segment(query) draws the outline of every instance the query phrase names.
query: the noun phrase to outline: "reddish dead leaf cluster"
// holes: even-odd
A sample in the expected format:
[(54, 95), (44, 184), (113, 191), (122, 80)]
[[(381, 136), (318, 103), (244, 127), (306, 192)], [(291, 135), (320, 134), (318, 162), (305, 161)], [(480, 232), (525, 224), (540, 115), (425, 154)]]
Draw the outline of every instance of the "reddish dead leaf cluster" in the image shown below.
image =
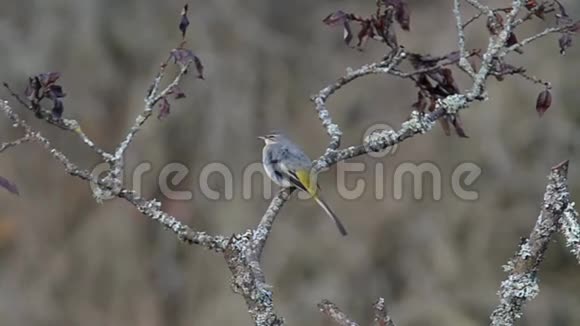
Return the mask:
[[(370, 38), (384, 43), (393, 49), (398, 47), (397, 36), (395, 30), (395, 21), (403, 30), (410, 31), (410, 9), (406, 0), (376, 0), (376, 12), (367, 17), (365, 17), (339, 10), (328, 15), (322, 21), (328, 26), (342, 26), (344, 31), (344, 41), (349, 47), (355, 36), (352, 30), (352, 24), (358, 25), (357, 41), (355, 47), (360, 50)], [(460, 58), (459, 52), (455, 51), (443, 56), (436, 56), (413, 53), (406, 49), (408, 60), (415, 69), (413, 73), (407, 74), (407, 78), (412, 79), (418, 89), (417, 101), (411, 106), (421, 112), (434, 111), (437, 101), (451, 95), (459, 93), (459, 89), (450, 66), (457, 66)], [(518, 21), (514, 29), (526, 21), (537, 18), (545, 22), (550, 14), (554, 16), (560, 35), (558, 42), (561, 55), (572, 45), (572, 38), (580, 29), (580, 22), (575, 22), (570, 18), (562, 4), (557, 0), (538, 1), (534, 0), (527, 0), (525, 4), (526, 12), (518, 17)], [(534, 77), (526, 76), (526, 69), (506, 63), (504, 58), (494, 57), (492, 61), (489, 73), (499, 81), (503, 81), (507, 75), (519, 75), (532, 82), (543, 85), (545, 89), (538, 95), (536, 108), (541, 117), (551, 105), (552, 101), (550, 90), (550, 84)], [(498, 36), (505, 26), (506, 16), (511, 12), (510, 8), (492, 8), (493, 15), (487, 18), (486, 26), (491, 36)], [(440, 122), (446, 134), (451, 135), (451, 125), (459, 137), (467, 137), (458, 114), (441, 117)], [(469, 51), (467, 59), (476, 72), (481, 61), (481, 48)], [(506, 41), (506, 46), (521, 54), (523, 51), (515, 32), (511, 31)], [(463, 26), (464, 28), (479, 18), (479, 14)]]
[(332, 13), (323, 19), (324, 23), (330, 26), (336, 26), (341, 25), (343, 28), (343, 37), (346, 44), (350, 46), (353, 36), (351, 24), (358, 24), (359, 28), (356, 47), (362, 50), (368, 39), (372, 39), (383, 42), (392, 48), (398, 47), (398, 44), (394, 24), (395, 20), (403, 30), (410, 31), (410, 10), (406, 0), (378, 0), (376, 12), (369, 17), (362, 17), (352, 13), (347, 13), (341, 10)]
[(185, 39), (185, 34), (186, 36), (187, 29), (190, 23), (188, 17), (187, 18), (188, 8), (188, 4), (185, 4), (183, 8), (180, 16), (180, 20), (179, 25), (178, 27), (182, 34), (182, 39)]
[(549, 89), (546, 89), (540, 93), (537, 98), (536, 105), (536, 109), (540, 117), (546, 112), (551, 105), (552, 101), (552, 97), (550, 92)]
[[(182, 68), (188, 67), (192, 62), (197, 72), (197, 78), (204, 79), (203, 72), (204, 67), (199, 57), (191, 50), (185, 47), (186, 44), (185, 37), (188, 27), (190, 23), (187, 15), (188, 13), (188, 5), (186, 4), (181, 11), (180, 20), (178, 27), (181, 32), (182, 38), (182, 42), (178, 47), (171, 50), (169, 56), (168, 61), (163, 65), (167, 65), (170, 61)], [(175, 100), (185, 98), (186, 96), (184, 92), (180, 89), (178, 85), (174, 85), (167, 94), (159, 99), (157, 103), (159, 110), (158, 115), (158, 119), (162, 119), (168, 116), (170, 113), (171, 104), (168, 97), (171, 95)]]
[[(411, 106), (423, 114), (427, 109), (430, 113), (435, 110), (437, 101), (450, 95), (458, 94), (460, 91), (454, 78), (452, 70), (446, 66), (459, 62), (459, 51), (454, 51), (445, 56), (435, 57), (428, 55), (410, 54), (409, 59), (414, 68), (418, 71), (425, 71), (418, 74), (416, 78), (413, 79), (418, 90), (417, 101)], [(449, 115), (440, 118), (439, 121), (446, 135), (450, 135), (450, 124), (454, 127), (456, 134), (460, 137), (467, 138), (459, 114)]]
[(40, 102), (44, 100), (50, 100), (52, 103), (52, 107), (51, 111), (54, 118), (61, 118), (64, 108), (63, 103), (61, 99), (66, 96), (61, 85), (56, 84), (61, 75), (59, 72), (50, 72), (48, 73), (42, 73), (29, 78), (25, 93), (26, 98), (30, 101), (30, 105), (37, 116), (42, 117)]
[(558, 42), (561, 54), (564, 55), (566, 51), (572, 44), (572, 36), (580, 30), (580, 22), (576, 22), (574, 23), (567, 13), (564, 7), (560, 2), (556, 0), (557, 7), (556, 22), (557, 26), (562, 26), (571, 25), (572, 27), (562, 32)]

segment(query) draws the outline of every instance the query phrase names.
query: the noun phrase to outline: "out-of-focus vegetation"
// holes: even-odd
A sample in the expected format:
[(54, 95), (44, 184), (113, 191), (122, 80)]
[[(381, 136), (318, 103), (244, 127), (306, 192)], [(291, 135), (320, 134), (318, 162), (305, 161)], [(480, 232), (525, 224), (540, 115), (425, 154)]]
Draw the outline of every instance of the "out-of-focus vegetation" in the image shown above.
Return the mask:
[[(308, 201), (292, 200), (281, 212), (265, 252), (264, 268), (280, 312), (292, 325), (315, 325), (323, 322), (315, 303), (326, 297), (362, 322), (371, 318), (371, 303), (379, 296), (386, 297), (392, 315), (400, 325), (483, 325), (497, 300), (496, 291), (503, 276), (501, 267), (516, 249), (520, 237), (528, 234), (536, 219), (549, 167), (567, 158), (571, 159), (571, 192), (580, 197), (580, 120), (578, 82), (580, 48), (572, 47), (564, 58), (559, 56), (556, 37), (543, 39), (511, 58), (514, 64), (525, 64), (533, 74), (553, 82), (553, 105), (540, 120), (534, 108), (539, 88), (519, 78), (507, 79), (500, 83), (490, 79), (490, 99), (462, 113), (468, 139), (445, 136), (441, 130), (405, 142), (394, 152), (380, 158), (365, 157), (354, 162), (365, 162), (367, 171), (346, 178), (350, 187), (358, 177), (368, 182), (365, 197), (355, 200), (342, 199), (336, 191), (335, 170), (321, 176), (326, 198), (349, 228), (350, 236), (341, 239), (318, 207)], [(204, 62), (206, 81), (189, 78), (184, 85), (188, 96), (173, 106), (171, 115), (162, 121), (152, 119), (129, 152), (130, 167), (147, 160), (154, 168), (143, 177), (142, 194), (161, 197), (156, 178), (165, 164), (178, 161), (192, 170), (186, 180), (175, 188), (195, 191), (191, 201), (164, 201), (164, 208), (193, 227), (215, 233), (230, 234), (255, 225), (268, 204), (257, 181), (251, 201), (242, 198), (242, 173), (247, 166), (261, 160), (261, 144), (255, 137), (274, 129), (283, 129), (315, 158), (328, 142), (308, 98), (350, 68), (381, 59), (386, 47), (371, 42), (362, 53), (345, 47), (337, 30), (324, 26), (320, 20), (335, 9), (363, 12), (374, 10), (374, 1), (216, 1), (190, 2), (188, 44)], [(251, 323), (242, 300), (229, 290), (229, 272), (220, 256), (185, 245), (120, 200), (96, 204), (86, 184), (65, 174), (60, 166), (34, 144), (1, 154), (0, 174), (19, 184), (20, 197), (0, 192), (0, 325), (239, 325)], [(182, 3), (177, 1), (20, 0), (0, 2), (0, 77), (23, 90), (28, 76), (47, 71), (62, 71), (61, 81), (67, 93), (64, 115), (80, 120), (84, 131), (109, 151), (118, 143), (143, 105), (143, 98), (160, 62), (180, 40), (176, 22)], [(381, 122), (396, 127), (409, 113), (416, 96), (412, 83), (385, 76), (371, 76), (350, 84), (330, 101), (329, 106), (344, 132), (344, 145), (360, 143), (366, 128)], [(553, 244), (541, 269), (541, 294), (526, 309), (522, 325), (580, 325), (580, 267), (559, 241)], [(409, 1), (413, 13), (411, 32), (399, 32), (399, 42), (416, 52), (445, 53), (456, 46), (455, 23), (451, 16), (452, 1)], [(432, 162), (441, 169), (444, 185), (441, 200), (433, 200), (430, 190), (421, 201), (414, 199), (411, 178), (406, 179), (403, 200), (394, 200), (392, 182), (395, 169), (403, 162)], [(234, 199), (214, 201), (203, 197), (198, 180), (203, 166), (219, 161), (234, 171)], [(478, 201), (463, 201), (451, 192), (451, 172), (463, 161), (480, 165), (483, 174), (472, 188), (480, 192)], [(89, 167), (98, 159), (74, 137), (43, 124), (41, 130), (73, 159)], [(472, 26), (470, 47), (480, 47), (488, 38), (484, 23)], [(0, 119), (2, 142), (19, 136), (6, 119)], [(375, 183), (385, 184), (385, 199), (374, 199)], [(580, 16), (580, 4), (567, 0), (570, 16)], [(521, 33), (542, 30), (541, 22), (530, 23)], [(213, 189), (223, 189), (223, 182), (218, 176), (209, 178)], [(385, 171), (377, 182), (376, 167)]]

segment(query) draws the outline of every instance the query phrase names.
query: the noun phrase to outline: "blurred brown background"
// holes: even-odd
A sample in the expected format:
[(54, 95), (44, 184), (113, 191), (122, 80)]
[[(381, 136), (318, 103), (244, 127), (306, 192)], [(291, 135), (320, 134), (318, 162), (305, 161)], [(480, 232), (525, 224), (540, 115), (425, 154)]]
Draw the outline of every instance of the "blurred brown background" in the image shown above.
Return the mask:
[[(361, 323), (370, 322), (372, 301), (384, 295), (398, 325), (483, 325), (497, 302), (496, 292), (504, 276), (501, 267), (516, 249), (520, 237), (529, 234), (537, 216), (550, 165), (571, 158), (571, 187), (577, 199), (580, 195), (580, 120), (578, 83), (580, 46), (572, 48), (564, 58), (559, 56), (555, 36), (527, 46), (525, 55), (511, 57), (512, 64), (525, 64), (533, 73), (554, 83), (554, 105), (541, 120), (533, 109), (539, 88), (520, 79), (490, 80), (490, 100), (476, 105), (462, 114), (469, 139), (446, 137), (438, 126), (431, 134), (407, 140), (395, 153), (379, 159), (365, 158), (353, 161), (367, 163), (367, 173), (352, 174), (370, 184), (363, 199), (342, 200), (335, 189), (335, 170), (321, 177), (327, 199), (348, 226), (351, 235), (342, 239), (318, 207), (307, 201), (291, 200), (280, 214), (265, 252), (264, 268), (279, 311), (290, 325), (328, 325), (315, 306), (323, 298), (331, 299)], [(375, 61), (384, 54), (385, 46), (371, 42), (363, 53), (344, 47), (341, 30), (325, 27), (320, 19), (337, 8), (364, 14), (374, 11), (374, 1), (238, 1), (220, 0), (190, 2), (189, 46), (200, 56), (206, 68), (206, 82), (188, 78), (184, 85), (188, 97), (173, 106), (171, 115), (163, 122), (153, 118), (129, 151), (130, 166), (147, 160), (154, 165), (143, 181), (143, 195), (158, 196), (157, 175), (166, 162), (181, 162), (193, 170), (177, 188), (194, 190), (193, 201), (164, 201), (164, 208), (198, 230), (228, 235), (255, 226), (267, 205), (258, 186), (252, 201), (241, 198), (241, 177), (244, 167), (260, 159), (262, 146), (255, 137), (276, 128), (285, 130), (314, 157), (323, 151), (328, 141), (307, 98), (352, 67)], [(20, 198), (0, 191), (0, 325), (250, 325), (243, 300), (229, 290), (229, 272), (221, 257), (197, 247), (188, 247), (121, 200), (95, 204), (87, 184), (69, 176), (38, 145), (26, 145), (1, 154), (0, 173), (20, 185)], [(104, 148), (112, 151), (143, 106), (143, 96), (161, 60), (180, 40), (176, 26), (182, 1), (127, 0), (24, 0), (0, 2), (0, 78), (23, 90), (27, 76), (44, 71), (61, 71), (66, 92), (65, 115), (80, 120), (84, 130)], [(407, 116), (416, 95), (412, 83), (387, 76), (371, 76), (353, 83), (333, 97), (328, 106), (345, 133), (343, 145), (359, 144), (365, 129), (378, 122), (398, 126)], [(580, 268), (560, 239), (552, 244), (541, 270), (541, 293), (527, 308), (521, 325), (580, 325)], [(412, 51), (442, 54), (456, 48), (451, 0), (411, 1), (412, 33), (399, 33), (399, 41)], [(402, 162), (432, 162), (441, 168), (444, 184), (442, 200), (414, 199), (411, 179), (407, 177), (402, 200), (393, 200), (392, 171)], [(235, 178), (234, 200), (213, 201), (203, 197), (199, 187), (199, 171), (210, 162), (221, 162), (232, 168)], [(472, 187), (480, 193), (478, 201), (461, 201), (450, 189), (450, 173), (461, 162), (474, 162), (482, 168), (482, 175)], [(99, 162), (76, 138), (27, 117), (59, 147), (86, 168)], [(385, 200), (374, 200), (375, 164), (384, 163)], [(469, 47), (481, 47), (488, 38), (482, 23), (471, 29)], [(2, 142), (20, 135), (1, 117)], [(544, 27), (539, 21), (518, 32), (520, 38)], [(580, 17), (578, 1), (564, 0), (573, 16)], [(218, 176), (210, 178), (213, 189), (223, 189), (223, 182)]]

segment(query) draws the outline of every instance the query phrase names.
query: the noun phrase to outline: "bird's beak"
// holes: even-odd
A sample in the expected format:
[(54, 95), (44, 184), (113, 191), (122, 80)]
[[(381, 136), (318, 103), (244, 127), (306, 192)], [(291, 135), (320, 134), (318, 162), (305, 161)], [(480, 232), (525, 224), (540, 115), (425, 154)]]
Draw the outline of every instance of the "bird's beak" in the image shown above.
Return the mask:
[(264, 141), (267, 139), (263, 136), (258, 136), (257, 138)]

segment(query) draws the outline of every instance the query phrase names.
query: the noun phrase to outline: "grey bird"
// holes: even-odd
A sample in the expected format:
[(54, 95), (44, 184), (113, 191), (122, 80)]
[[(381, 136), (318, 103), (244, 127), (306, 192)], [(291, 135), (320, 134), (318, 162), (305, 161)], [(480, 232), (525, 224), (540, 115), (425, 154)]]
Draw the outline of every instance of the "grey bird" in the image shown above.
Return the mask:
[(266, 143), (263, 149), (263, 155), (262, 162), (267, 175), (278, 185), (285, 188), (294, 187), (306, 192), (317, 202), (326, 213), (335, 223), (339, 231), (343, 236), (347, 235), (347, 231), (337, 216), (324, 201), (319, 194), (319, 187), (316, 181), (316, 177), (311, 175), (312, 165), (312, 161), (299, 146), (280, 133), (276, 133), (258, 137)]

